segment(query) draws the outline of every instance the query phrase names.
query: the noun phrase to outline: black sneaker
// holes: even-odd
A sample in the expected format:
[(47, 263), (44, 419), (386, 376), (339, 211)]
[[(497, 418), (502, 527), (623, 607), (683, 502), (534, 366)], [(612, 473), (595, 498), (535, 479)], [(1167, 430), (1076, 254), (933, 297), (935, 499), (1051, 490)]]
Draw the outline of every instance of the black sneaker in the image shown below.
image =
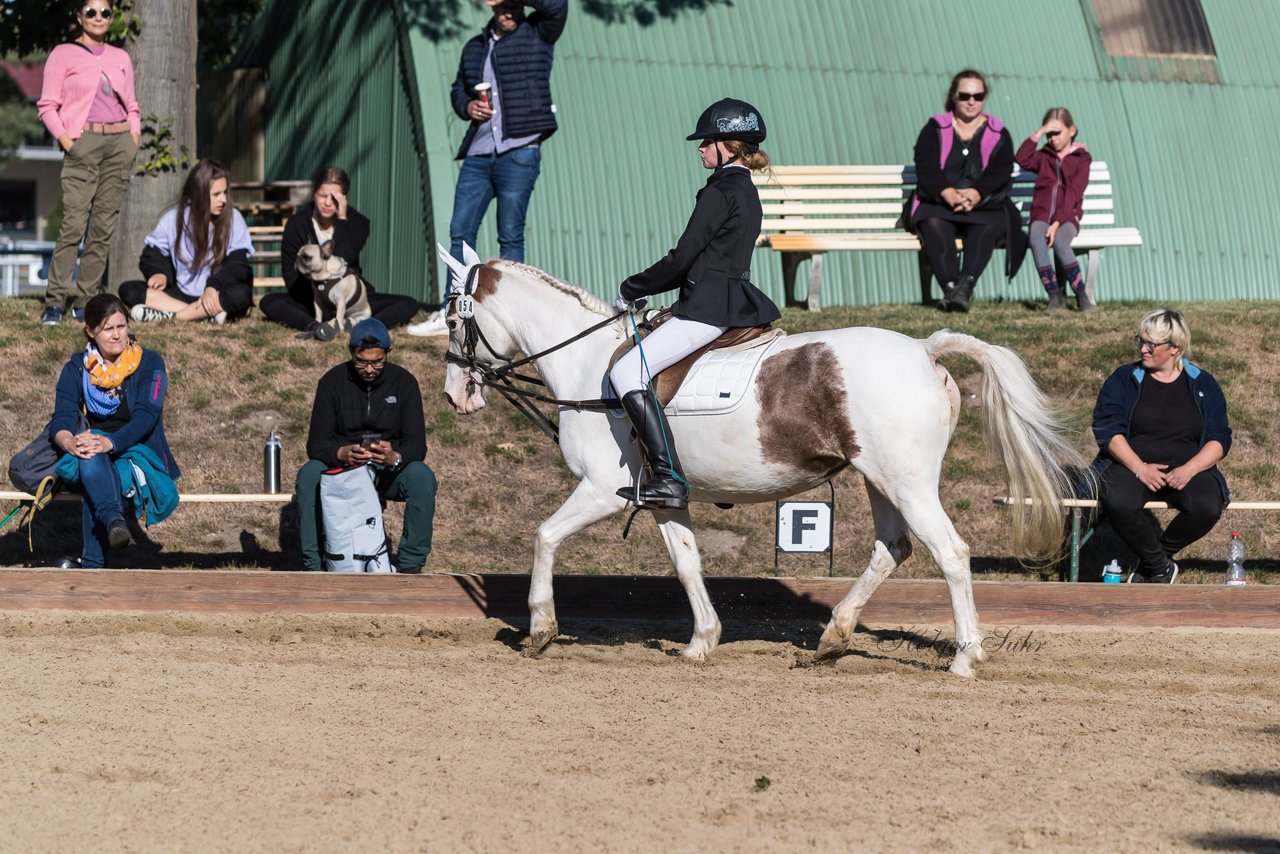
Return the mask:
[(1171, 560), (1168, 560), (1165, 569), (1161, 573), (1150, 576), (1145, 579), (1147, 583), (1164, 584), (1173, 584), (1177, 577), (1179, 572), (1177, 564)]
[(119, 551), (128, 547), (131, 543), (132, 539), (126, 524), (122, 519), (114, 520), (109, 526), (108, 531), (108, 539), (109, 545), (112, 551)]

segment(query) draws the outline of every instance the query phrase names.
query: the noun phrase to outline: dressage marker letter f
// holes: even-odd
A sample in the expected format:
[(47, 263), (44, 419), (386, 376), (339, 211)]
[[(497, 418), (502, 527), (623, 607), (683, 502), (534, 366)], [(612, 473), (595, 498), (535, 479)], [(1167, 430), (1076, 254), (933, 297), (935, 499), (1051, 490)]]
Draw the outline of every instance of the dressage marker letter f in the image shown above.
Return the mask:
[(804, 531), (817, 531), (816, 520), (819, 514), (816, 510), (808, 509), (795, 509), (792, 515), (792, 543), (796, 545), (804, 544)]

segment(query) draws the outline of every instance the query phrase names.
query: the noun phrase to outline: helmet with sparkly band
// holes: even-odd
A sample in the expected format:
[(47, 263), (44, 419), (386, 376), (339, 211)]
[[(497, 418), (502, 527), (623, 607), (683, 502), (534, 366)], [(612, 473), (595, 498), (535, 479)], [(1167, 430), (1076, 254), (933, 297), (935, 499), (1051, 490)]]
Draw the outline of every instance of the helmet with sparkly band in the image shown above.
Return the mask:
[(725, 98), (713, 104), (704, 111), (699, 118), (694, 132), (687, 136), (686, 140), (702, 140), (706, 139), (727, 140), (736, 140), (754, 146), (764, 141), (766, 137), (766, 129), (764, 119), (758, 110), (746, 102), (730, 98)]

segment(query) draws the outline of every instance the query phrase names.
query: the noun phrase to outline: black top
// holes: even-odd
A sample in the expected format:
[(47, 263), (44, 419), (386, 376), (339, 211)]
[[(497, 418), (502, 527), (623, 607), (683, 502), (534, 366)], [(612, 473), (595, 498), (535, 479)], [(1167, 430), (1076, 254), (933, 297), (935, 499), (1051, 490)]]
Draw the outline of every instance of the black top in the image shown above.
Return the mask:
[[(281, 254), (282, 272), (289, 294), (294, 300), (306, 305), (311, 305), (313, 301), (311, 281), (300, 274), (295, 267), (298, 251), (306, 244), (318, 244), (319, 240), (313, 225), (314, 203), (307, 203), (298, 209), (286, 224), (281, 241)], [(363, 279), (359, 262), (359, 255), (370, 234), (370, 221), (349, 204), (347, 220), (335, 220), (333, 241), (335, 254), (347, 262), (348, 270)], [(367, 290), (372, 290), (366, 281)]]
[(115, 412), (108, 415), (100, 416), (86, 409), (86, 419), (90, 428), (107, 433), (114, 433), (130, 422), (130, 414), (124, 386), (120, 385), (116, 390), (120, 402)]
[(629, 277), (621, 284), (620, 293), (628, 300), (680, 288), (679, 298), (671, 308), (676, 316), (724, 327), (746, 327), (769, 324), (781, 316), (774, 303), (750, 281), (750, 264), (762, 223), (762, 210), (758, 193), (746, 168), (729, 166), (713, 173), (697, 196), (695, 209), (677, 244), (667, 255), (644, 271)]
[(1127, 442), (1143, 461), (1166, 465), (1172, 468), (1185, 464), (1201, 449), (1200, 441), (1204, 426), (1203, 417), (1193, 398), (1186, 371), (1170, 383), (1159, 382), (1148, 372), (1144, 377), (1137, 402), (1131, 416)]
[[(983, 203), (989, 200), (1002, 202), (1007, 197), (1012, 184), (1012, 171), (1014, 164), (1014, 150), (1010, 136), (1004, 127), (998, 133), (988, 123), (976, 133), (969, 143), (971, 154), (978, 157), (979, 178), (971, 185), (979, 191)], [(918, 135), (914, 150), (914, 163), (916, 170), (917, 192), (924, 201), (941, 202), (941, 191), (951, 185), (947, 180), (941, 158), (940, 128), (937, 122), (929, 120)], [(985, 171), (981, 167), (981, 147), (985, 134), (997, 133), (998, 139), (991, 153)], [(957, 151), (956, 144), (963, 145), (956, 136), (953, 140), (951, 155)]]
[(402, 455), (404, 463), (424, 460), (426, 452), (425, 424), (419, 383), (411, 373), (399, 365), (388, 363), (372, 383), (366, 384), (355, 369), (353, 363), (348, 361), (329, 370), (318, 383), (306, 446), (309, 459), (319, 460), (331, 466), (338, 466), (337, 449), (344, 445), (358, 443), (363, 433), (377, 433)]
[(953, 128), (953, 144), (943, 171), (946, 182), (952, 187), (959, 189), (976, 187), (983, 173), (979, 140), (977, 135), (966, 143)]

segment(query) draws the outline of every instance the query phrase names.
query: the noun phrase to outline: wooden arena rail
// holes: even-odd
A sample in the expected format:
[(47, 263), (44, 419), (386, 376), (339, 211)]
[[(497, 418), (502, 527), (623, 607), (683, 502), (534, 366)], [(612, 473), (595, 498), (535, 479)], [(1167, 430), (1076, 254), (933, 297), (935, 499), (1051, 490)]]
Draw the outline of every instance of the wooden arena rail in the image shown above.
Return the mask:
[[(1069, 578), (1071, 582), (1079, 582), (1079, 568), (1080, 550), (1093, 534), (1093, 528), (1083, 532), (1083, 511), (1087, 509), (1095, 509), (1099, 506), (1096, 499), (1062, 499), (1062, 506), (1069, 510), (1071, 518), (1071, 549)], [(1223, 511), (1280, 511), (1280, 502), (1270, 501), (1230, 501)], [(1152, 510), (1170, 509), (1169, 503), (1160, 501), (1153, 501), (1145, 504), (1143, 509)], [(998, 496), (993, 499), (994, 504), (1002, 506), (1013, 506), (1013, 500), (1006, 496)], [(1030, 504), (1033, 500), (1024, 498), (1024, 503)]]

